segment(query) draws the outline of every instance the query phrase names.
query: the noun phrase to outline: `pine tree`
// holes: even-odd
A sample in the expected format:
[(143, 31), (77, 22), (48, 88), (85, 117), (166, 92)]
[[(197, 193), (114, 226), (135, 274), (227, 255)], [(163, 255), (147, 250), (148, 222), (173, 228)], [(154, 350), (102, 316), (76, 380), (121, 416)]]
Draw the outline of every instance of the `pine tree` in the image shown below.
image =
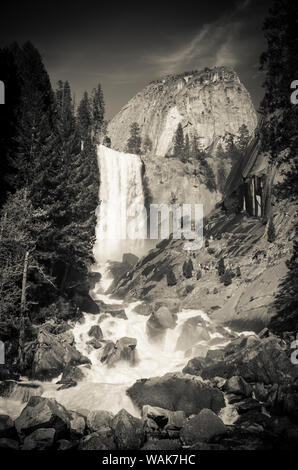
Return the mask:
[(140, 128), (136, 121), (131, 125), (130, 130), (130, 136), (127, 143), (127, 152), (139, 155), (141, 154), (141, 148), (142, 140), (140, 134)]
[(101, 84), (97, 84), (99, 85), (92, 91), (91, 106), (91, 112), (92, 130), (93, 136), (96, 142), (100, 136), (100, 135), (104, 133), (104, 125), (105, 105), (103, 93), (102, 89)]
[(239, 129), (236, 141), (236, 146), (242, 156), (244, 154), (247, 148), (247, 146), (249, 142), (250, 136), (249, 131), (246, 125), (244, 124), (241, 125)]
[(92, 126), (91, 113), (90, 104), (88, 95), (87, 91), (86, 93), (85, 91), (82, 99), (79, 104), (77, 114), (77, 122), (79, 135), (82, 142), (83, 143), (87, 141), (87, 140), (91, 138), (91, 124)]
[(173, 152), (174, 156), (183, 160), (184, 156), (183, 157), (184, 151), (184, 138), (183, 129), (181, 123), (179, 123), (174, 137), (174, 148)]
[(293, 245), (293, 253), (291, 259), (287, 261), (288, 272), (281, 282), (278, 293), (276, 296), (275, 302), (276, 316), (273, 317), (270, 323), (270, 329), (278, 333), (285, 331), (290, 331), (297, 332), (298, 324), (298, 243), (297, 239), (298, 229), (296, 226), (296, 239)]
[(297, 55), (298, 45), (297, 25), (298, 21), (298, 3), (291, 0), (276, 0), (270, 9), (269, 14), (264, 23), (263, 28), (267, 42), (267, 50), (261, 55), (260, 68), (265, 74), (265, 81), (263, 85), (265, 90), (265, 95), (261, 103), (260, 109), (263, 119), (260, 133), (262, 150), (268, 152), (272, 163), (278, 165), (284, 162), (288, 165), (285, 174), (286, 179), (290, 176), (292, 184), (284, 183), (281, 196), (286, 197), (293, 195), (297, 198), (298, 190), (298, 166), (297, 162), (298, 140), (297, 128), (298, 114), (298, 106), (291, 103), (290, 97), (291, 91), (290, 86), (292, 82), (298, 75), (298, 59)]

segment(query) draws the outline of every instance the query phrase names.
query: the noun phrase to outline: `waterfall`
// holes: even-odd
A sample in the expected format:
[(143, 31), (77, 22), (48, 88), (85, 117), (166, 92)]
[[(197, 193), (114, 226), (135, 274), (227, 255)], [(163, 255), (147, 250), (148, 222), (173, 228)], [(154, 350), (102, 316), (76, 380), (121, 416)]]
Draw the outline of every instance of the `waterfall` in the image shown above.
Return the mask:
[(140, 209), (144, 208), (145, 204), (144, 194), (142, 182), (142, 162), (139, 156), (132, 154), (127, 154), (99, 145), (97, 152), (100, 177), (99, 202), (99, 209), (97, 213), (96, 242), (94, 248), (94, 253), (97, 263), (100, 264), (110, 259), (115, 260), (121, 260), (123, 253), (128, 252), (140, 255), (144, 253), (144, 238), (146, 238), (146, 218), (144, 213), (140, 213)]

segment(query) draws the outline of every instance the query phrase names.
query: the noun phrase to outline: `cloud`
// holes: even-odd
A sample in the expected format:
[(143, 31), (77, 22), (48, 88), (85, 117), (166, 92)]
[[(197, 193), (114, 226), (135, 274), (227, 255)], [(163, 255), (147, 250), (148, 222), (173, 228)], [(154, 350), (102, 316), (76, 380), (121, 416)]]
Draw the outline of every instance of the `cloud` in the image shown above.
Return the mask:
[(241, 58), (237, 52), (237, 39), (244, 23), (244, 19), (236, 19), (250, 4), (250, 0), (244, 0), (236, 5), (233, 11), (230, 12), (211, 23), (204, 24), (190, 39), (186, 40), (176, 48), (172, 46), (170, 52), (165, 52), (162, 54), (151, 54), (143, 58), (144, 64), (153, 68), (159, 75), (171, 74), (195, 68), (209, 67), (223, 65), (235, 67)]

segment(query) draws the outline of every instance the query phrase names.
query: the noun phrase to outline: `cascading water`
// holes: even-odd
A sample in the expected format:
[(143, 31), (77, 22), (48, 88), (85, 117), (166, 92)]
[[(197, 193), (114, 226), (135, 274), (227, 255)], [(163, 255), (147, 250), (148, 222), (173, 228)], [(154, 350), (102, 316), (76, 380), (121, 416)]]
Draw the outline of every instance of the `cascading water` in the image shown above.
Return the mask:
[(94, 248), (94, 254), (97, 262), (101, 264), (109, 259), (114, 260), (121, 260), (122, 254), (126, 252), (132, 252), (140, 256), (144, 251), (144, 240), (146, 237), (146, 217), (140, 210), (145, 207), (145, 201), (142, 180), (142, 164), (141, 160), (137, 155), (121, 153), (99, 144), (98, 149), (98, 162), (100, 174), (100, 180), (98, 221), (96, 231), (96, 242)]
[[(144, 195), (142, 185), (142, 164), (140, 158), (135, 155), (120, 153), (100, 145), (98, 149), (98, 160), (100, 172), (100, 194), (101, 208), (98, 215), (97, 236), (94, 252), (97, 264), (96, 269), (102, 273), (102, 278), (91, 293), (95, 301), (103, 301), (106, 305), (119, 303), (119, 308), (125, 309), (126, 318), (114, 318), (107, 309), (103, 314), (84, 314), (84, 321), (76, 324), (73, 331), (77, 349), (91, 360), (91, 365), (80, 366), (85, 377), (76, 387), (58, 391), (57, 378), (50, 383), (43, 383), (43, 396), (52, 397), (69, 409), (78, 410), (86, 409), (93, 410), (103, 409), (116, 413), (122, 408), (135, 415), (139, 414), (125, 391), (138, 379), (162, 375), (168, 372), (181, 371), (189, 359), (185, 351), (177, 350), (176, 345), (185, 321), (193, 317), (200, 317), (209, 331), (209, 341), (219, 338), (215, 346), (204, 340), (195, 345), (207, 350), (227, 342), (227, 338), (217, 332), (207, 315), (197, 310), (183, 310), (179, 313), (176, 327), (165, 331), (163, 343), (153, 344), (147, 336), (146, 325), (148, 317), (135, 313), (134, 308), (141, 302), (136, 302), (125, 305), (122, 301), (111, 299), (105, 292), (112, 281), (109, 275), (107, 260), (119, 260), (125, 252), (140, 254), (144, 249), (144, 240), (126, 239), (124, 235), (126, 214), (130, 212), (131, 232), (143, 230), (142, 224), (147, 222), (143, 219), (134, 218), (130, 209), (135, 204), (144, 205)], [(114, 342), (124, 337), (134, 338), (137, 342), (136, 351), (136, 361), (134, 365), (124, 360), (119, 361), (111, 367), (101, 362), (104, 345), (108, 340)], [(90, 327), (99, 324), (103, 334), (103, 346), (97, 349), (91, 346), (89, 333)], [(20, 402), (17, 409), (13, 400), (13, 409), (9, 408), (9, 403), (0, 400), (0, 412), (7, 412), (15, 418), (26, 404)]]

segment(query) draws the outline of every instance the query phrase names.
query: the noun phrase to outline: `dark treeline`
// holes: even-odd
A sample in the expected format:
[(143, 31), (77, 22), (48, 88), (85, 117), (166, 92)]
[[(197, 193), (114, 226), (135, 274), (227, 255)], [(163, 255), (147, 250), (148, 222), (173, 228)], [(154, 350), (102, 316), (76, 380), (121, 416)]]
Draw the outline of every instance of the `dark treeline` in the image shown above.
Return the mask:
[(0, 107), (1, 136), (0, 141), (0, 198), (1, 206), (0, 231), (0, 321), (13, 324), (23, 335), (24, 325), (43, 321), (47, 318), (72, 317), (82, 309), (92, 309), (92, 302), (88, 295), (88, 268), (93, 261), (92, 248), (94, 243), (96, 218), (95, 211), (98, 201), (99, 179), (96, 154), (96, 142), (104, 126), (104, 101), (100, 84), (90, 97), (85, 93), (76, 111), (73, 101), (69, 83), (59, 81), (56, 92), (52, 89), (48, 75), (38, 51), (28, 42), (22, 47), (16, 44), (0, 50), (0, 73), (6, 89), (6, 104)]

